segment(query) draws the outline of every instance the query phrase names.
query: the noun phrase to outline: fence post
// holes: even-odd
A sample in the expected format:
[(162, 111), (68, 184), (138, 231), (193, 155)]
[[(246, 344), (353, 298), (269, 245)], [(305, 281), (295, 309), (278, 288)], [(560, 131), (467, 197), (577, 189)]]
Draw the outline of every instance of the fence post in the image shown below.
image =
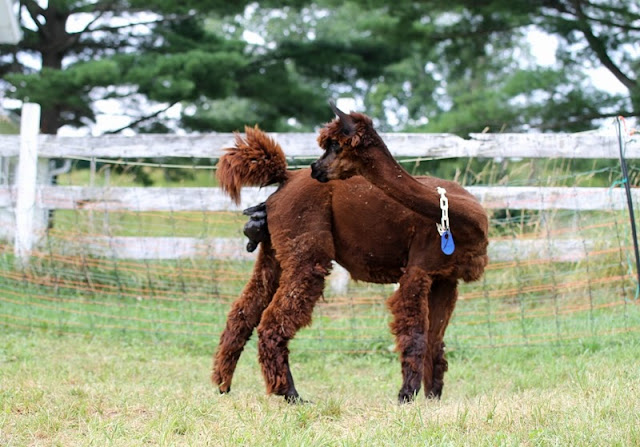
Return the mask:
[(28, 261), (34, 242), (34, 216), (36, 197), (37, 165), (38, 151), (38, 140), (41, 111), (39, 104), (25, 103), (22, 109), (20, 132), (20, 149), (16, 179), (16, 185), (17, 191), (15, 209), (15, 229), (14, 252), (17, 260), (23, 264)]

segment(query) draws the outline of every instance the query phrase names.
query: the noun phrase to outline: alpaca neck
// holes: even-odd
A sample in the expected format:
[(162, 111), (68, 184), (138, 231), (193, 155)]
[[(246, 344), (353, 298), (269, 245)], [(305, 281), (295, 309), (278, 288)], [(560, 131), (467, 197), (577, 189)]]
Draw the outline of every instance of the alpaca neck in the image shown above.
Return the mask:
[(370, 182), (379, 188), (388, 196), (415, 212), (431, 219), (440, 220), (441, 210), (439, 204), (439, 196), (435, 189), (431, 191), (409, 174), (392, 156), (386, 148), (376, 148), (372, 150), (376, 156), (372, 163), (368, 163), (366, 171), (359, 173)]
[[(418, 214), (439, 222), (443, 212), (440, 206), (440, 195), (435, 188), (429, 188), (421, 183), (412, 176), (395, 160), (385, 146), (372, 148), (369, 153), (374, 157), (366, 165), (366, 169), (359, 173), (373, 184), (379, 188), (388, 196)], [(454, 226), (464, 226), (468, 229), (475, 229), (486, 237), (488, 223), (486, 215), (480, 205), (473, 198), (456, 196), (454, 200), (449, 196), (449, 214), (454, 232)]]

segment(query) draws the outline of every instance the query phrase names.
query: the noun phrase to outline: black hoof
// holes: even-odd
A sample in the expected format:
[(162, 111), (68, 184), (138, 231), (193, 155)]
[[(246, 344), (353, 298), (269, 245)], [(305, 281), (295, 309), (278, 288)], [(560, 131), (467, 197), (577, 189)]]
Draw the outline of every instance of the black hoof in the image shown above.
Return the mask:
[(301, 398), (300, 396), (296, 394), (297, 395), (285, 395), (284, 398), (286, 402), (292, 405), (298, 405), (311, 404), (312, 402)]
[(417, 391), (413, 392), (407, 392), (401, 391), (398, 396), (398, 403), (402, 405), (403, 404), (411, 403), (415, 400), (417, 393)]

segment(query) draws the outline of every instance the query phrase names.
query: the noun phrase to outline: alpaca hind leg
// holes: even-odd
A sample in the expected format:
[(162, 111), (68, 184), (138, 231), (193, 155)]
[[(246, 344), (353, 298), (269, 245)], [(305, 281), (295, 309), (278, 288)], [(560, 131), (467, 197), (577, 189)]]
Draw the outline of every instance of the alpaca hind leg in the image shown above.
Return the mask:
[(444, 383), (444, 375), (448, 368), (448, 363), (445, 356), (444, 334), (454, 310), (457, 298), (457, 281), (449, 279), (440, 279), (433, 282), (429, 298), (429, 318), (428, 345), (428, 353), (425, 359), (424, 390), (426, 397), (440, 399)]
[(392, 332), (396, 338), (396, 350), (400, 353), (403, 381), (398, 397), (399, 402), (403, 403), (412, 401), (420, 389), (423, 377), (425, 358), (427, 354), (427, 346), (426, 339), (428, 327), (428, 294), (431, 287), (431, 278), (425, 271), (417, 267), (409, 267), (401, 278), (399, 288), (388, 301), (388, 305), (394, 317), (391, 327)]
[(295, 335), (299, 329), (311, 323), (311, 317), (314, 306), (323, 291), (325, 279), (331, 268), (331, 257), (327, 255), (306, 253), (298, 250), (298, 256), (289, 256), (284, 266), (279, 287), (273, 300), (264, 312), (258, 328), (259, 339), (258, 346), (259, 358), (268, 393), (284, 396), (288, 402), (293, 403), (302, 401), (295, 387), (289, 364), (289, 354), (288, 343)]
[(233, 374), (240, 356), (255, 327), (259, 324), (262, 313), (271, 301), (277, 288), (280, 274), (280, 268), (275, 258), (273, 250), (268, 242), (263, 242), (251, 277), (240, 296), (233, 304), (228, 316), (226, 326), (221, 335), (220, 342), (214, 358), (212, 380), (218, 386), (221, 393), (229, 392)]

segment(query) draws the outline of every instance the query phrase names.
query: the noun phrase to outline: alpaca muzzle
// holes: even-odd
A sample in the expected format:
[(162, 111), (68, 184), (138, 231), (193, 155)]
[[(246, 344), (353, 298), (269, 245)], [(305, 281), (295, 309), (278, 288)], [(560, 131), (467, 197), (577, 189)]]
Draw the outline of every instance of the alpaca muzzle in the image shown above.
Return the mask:
[(318, 166), (317, 162), (315, 162), (311, 164), (311, 177), (316, 180), (317, 180), (322, 183), (325, 183), (329, 181), (328, 175), (326, 171), (319, 167)]

